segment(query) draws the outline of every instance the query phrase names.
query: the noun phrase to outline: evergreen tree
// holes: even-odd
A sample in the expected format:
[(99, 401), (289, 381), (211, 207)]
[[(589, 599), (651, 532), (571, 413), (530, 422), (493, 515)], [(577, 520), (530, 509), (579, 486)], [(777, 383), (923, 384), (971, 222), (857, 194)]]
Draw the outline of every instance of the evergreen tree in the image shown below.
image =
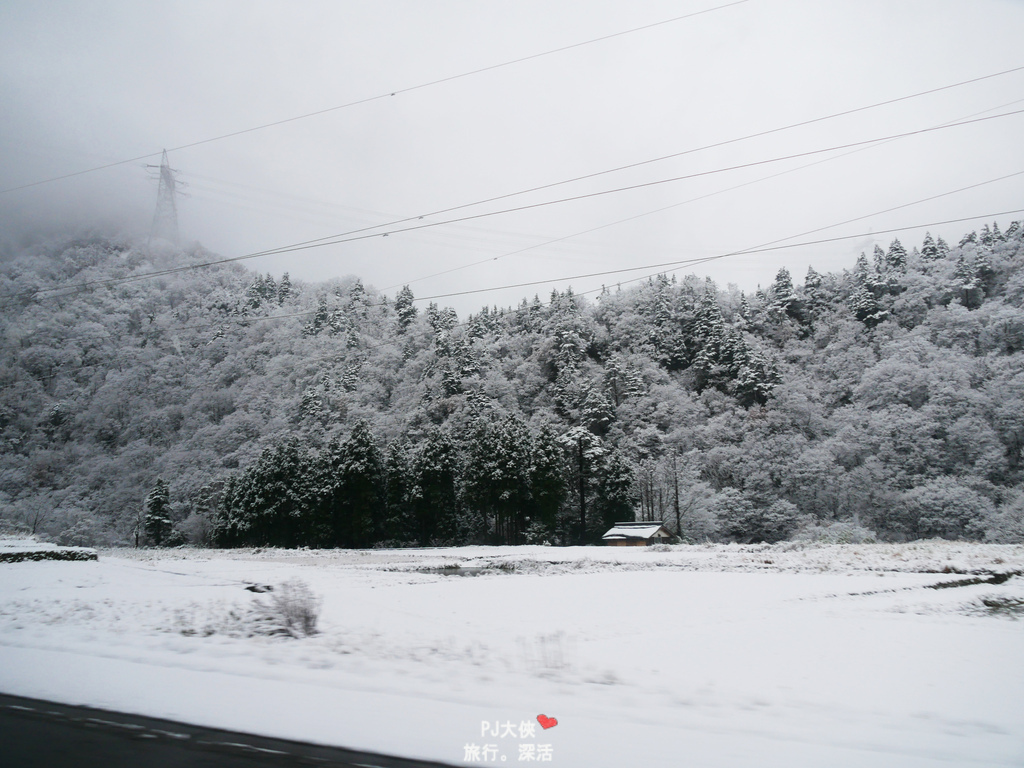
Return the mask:
[(982, 304), (984, 292), (975, 268), (969, 264), (962, 253), (958, 258), (953, 277), (955, 288), (959, 296), (961, 304), (969, 309), (976, 309)]
[(822, 283), (822, 276), (811, 266), (809, 266), (807, 272), (804, 283), (805, 290), (807, 290), (809, 294), (820, 290)]
[(806, 321), (805, 310), (803, 303), (795, 290), (789, 270), (783, 267), (778, 272), (774, 281), (768, 292), (769, 302), (767, 308), (769, 318), (772, 323), (784, 327), (787, 317), (801, 323)]
[(974, 264), (976, 281), (981, 288), (985, 296), (991, 295), (994, 289), (994, 284), (996, 276), (996, 272), (992, 266), (990, 261), (985, 252), (977, 253)]
[(891, 243), (888, 251), (885, 256), (885, 264), (888, 271), (904, 274), (907, 269), (907, 252), (897, 237)]
[(530, 499), (530, 438), (525, 426), (515, 416), (509, 416), (497, 425), (482, 417), (475, 425), (465, 450), (466, 460), (463, 482), (466, 503), (478, 513), (479, 527), (496, 543), (511, 544), (522, 543), (526, 528)]
[(144, 528), (147, 539), (156, 546), (160, 546), (169, 536), (172, 524), (170, 516), (170, 501), (168, 484), (162, 479), (158, 479), (154, 487), (145, 500), (144, 505)]
[(418, 527), (418, 537), (421, 545), (455, 544), (463, 540), (466, 529), (460, 492), (460, 468), (457, 450), (448, 432), (440, 428), (435, 428), (430, 431), (415, 463), (416, 486), (414, 492), (414, 505)]
[(772, 362), (758, 350), (754, 349), (742, 336), (739, 332), (734, 330), (727, 336), (725, 357), (729, 362), (729, 378), (724, 390), (735, 397), (741, 406), (746, 407), (756, 404), (765, 404), (779, 381), (779, 376)]
[(263, 300), (264, 286), (263, 277), (257, 274), (254, 280), (249, 286), (246, 292), (243, 306), (243, 310), (256, 309), (260, 307)]
[(715, 356), (717, 350), (720, 346), (725, 333), (725, 324), (717, 298), (716, 293), (712, 290), (706, 290), (703, 295), (696, 309), (692, 330), (693, 346), (697, 351), (694, 364), (704, 356)]
[(389, 541), (408, 543), (416, 542), (417, 528), (413, 503), (414, 479), (412, 475), (412, 466), (408, 444), (403, 440), (395, 440), (387, 448), (384, 458), (385, 500), (387, 512), (385, 528), (385, 539)]
[(929, 232), (926, 233), (922, 243), (921, 255), (923, 260), (930, 261), (936, 261), (940, 256), (939, 251), (934, 240)]
[(293, 290), (288, 271), (284, 273), (278, 287), (277, 298), (278, 304), (283, 304), (292, 296)]
[(605, 454), (598, 473), (594, 507), (594, 522), (598, 523), (596, 529), (592, 528), (592, 538), (597, 541), (600, 536), (617, 522), (633, 521), (635, 517), (637, 494), (635, 472), (619, 451)]
[(856, 261), (853, 275), (855, 283), (859, 286), (868, 286), (871, 282), (872, 269), (865, 253), (861, 252)]
[(458, 323), (458, 317), (454, 310), (450, 308), (439, 309), (436, 303), (431, 302), (428, 306), (426, 314), (428, 322), (437, 338), (445, 338), (450, 331), (453, 330)]
[(593, 507), (597, 476), (605, 454), (605, 449), (600, 440), (588, 430), (578, 425), (557, 439), (565, 454), (567, 496), (568, 505), (566, 518), (561, 522), (563, 543), (585, 544), (593, 540), (594, 522)]
[(873, 265), (875, 274), (881, 276), (887, 271), (887, 263), (885, 253), (881, 247), (876, 244), (873, 251)]
[(875, 295), (864, 285), (855, 290), (848, 300), (849, 305), (857, 319), (870, 328), (883, 321), (888, 316), (888, 312), (883, 309)]
[(558, 512), (566, 497), (566, 482), (564, 474), (563, 448), (559, 445), (557, 437), (550, 427), (543, 427), (532, 442), (533, 446), (529, 470), (531, 494), (531, 520), (534, 536), (544, 538), (554, 536)]
[(331, 314), (328, 309), (326, 297), (320, 297), (312, 319), (303, 328), (302, 332), (303, 336), (316, 336), (324, 329), (329, 326), (331, 319)]
[(382, 538), (385, 525), (385, 493), (383, 459), (367, 423), (360, 420), (354, 427), (348, 439), (342, 444), (335, 439), (327, 448), (326, 479), (322, 501), (330, 526), (332, 543), (337, 546), (356, 548), (366, 548)]
[(230, 479), (222, 499), (216, 527), (216, 537), (221, 544), (231, 546), (294, 546), (319, 542), (317, 522), (314, 515), (315, 488), (309, 487), (312, 471), (307, 455), (302, 449), (297, 437), (290, 437), (265, 449), (256, 460), (239, 475)]
[(279, 289), (275, 280), (272, 274), (268, 272), (265, 277), (260, 289), (260, 297), (265, 301), (275, 301), (278, 299)]
[(414, 303), (414, 296), (408, 285), (404, 285), (396, 295), (394, 305), (398, 321), (399, 332), (404, 332), (415, 319), (419, 312)]
[(823, 286), (823, 278), (813, 267), (809, 265), (803, 288), (806, 299), (806, 310), (808, 323), (816, 320), (828, 304), (826, 292)]

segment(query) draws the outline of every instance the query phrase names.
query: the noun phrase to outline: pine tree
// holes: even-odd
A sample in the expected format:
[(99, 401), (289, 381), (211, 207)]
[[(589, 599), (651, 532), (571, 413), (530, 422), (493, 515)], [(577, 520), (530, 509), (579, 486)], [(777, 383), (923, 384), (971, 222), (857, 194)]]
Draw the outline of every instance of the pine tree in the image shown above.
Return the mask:
[(263, 299), (263, 277), (257, 274), (254, 280), (249, 286), (246, 292), (243, 310), (256, 309), (261, 306)]
[(791, 275), (788, 269), (784, 267), (779, 270), (773, 283), (768, 292), (769, 299), (768, 312), (769, 318), (776, 323), (782, 323), (787, 317), (800, 322), (805, 320), (802, 303), (795, 291)]
[(955, 286), (960, 298), (961, 304), (969, 309), (976, 309), (982, 304), (984, 293), (982, 285), (975, 267), (969, 264), (962, 253), (958, 258), (953, 277)]
[(906, 272), (907, 266), (907, 252), (897, 237), (891, 243), (888, 251), (885, 256), (885, 262), (887, 270), (902, 274)]
[(154, 487), (145, 500), (144, 505), (144, 526), (146, 537), (156, 546), (160, 546), (167, 538), (170, 533), (172, 524), (170, 516), (170, 501), (168, 484), (162, 479), (158, 479)]
[(308, 482), (310, 474), (309, 457), (297, 437), (292, 436), (265, 450), (253, 468), (251, 507), (257, 514), (255, 530), (257, 535), (250, 543), (267, 545), (292, 547), (308, 543), (310, 535), (310, 505)]
[(368, 425), (363, 420), (354, 426), (348, 440), (339, 445), (335, 440), (329, 449), (330, 462), (327, 468), (330, 474), (326, 500), (329, 511), (333, 543), (339, 547), (366, 548), (382, 538), (385, 522), (384, 470), (383, 459)]
[(868, 286), (872, 281), (872, 271), (871, 266), (865, 253), (861, 252), (856, 261), (853, 275), (855, 283), (860, 286)]
[(530, 520), (533, 525), (528, 527), (535, 537), (547, 538), (554, 535), (558, 512), (566, 497), (566, 484), (563, 451), (553, 430), (549, 427), (543, 427), (532, 441), (533, 447), (529, 469), (531, 494), (531, 515)]
[(809, 266), (807, 272), (804, 282), (804, 287), (809, 293), (814, 292), (820, 289), (822, 285), (822, 276), (811, 266)]
[(530, 501), (530, 468), (531, 440), (525, 425), (516, 417), (510, 415), (496, 425), (484, 417), (480, 418), (474, 426), (464, 448), (466, 460), (463, 482), (466, 503), (476, 512), (479, 529), (496, 543), (509, 544), (523, 543)]
[(261, 299), (269, 301), (277, 301), (279, 289), (276, 282), (272, 274), (268, 272), (265, 277), (261, 289)]
[(710, 290), (704, 293), (696, 310), (692, 333), (695, 347), (700, 351), (707, 347), (716, 348), (720, 345), (725, 329), (724, 321), (718, 301), (716, 293)]
[(595, 482), (603, 460), (605, 449), (600, 439), (582, 426), (573, 428), (557, 439), (563, 449), (567, 468), (566, 481), (570, 499), (570, 513), (566, 518), (562, 536), (565, 542), (573, 541), (582, 545), (592, 540), (593, 510)]
[(949, 246), (941, 236), (936, 239), (936, 248), (938, 252), (940, 258), (945, 258), (949, 254), (950, 250)]
[(939, 252), (935, 242), (930, 233), (931, 232), (926, 232), (925, 236), (922, 243), (921, 255), (923, 260), (932, 261), (939, 259)]
[(873, 261), (874, 273), (879, 276), (885, 273), (887, 266), (885, 253), (881, 247), (876, 244), (873, 251)]
[(813, 323), (827, 305), (826, 293), (823, 289), (823, 278), (813, 267), (809, 265), (803, 288), (806, 299), (806, 313), (808, 322)]
[(320, 297), (313, 318), (303, 328), (302, 332), (303, 336), (316, 336), (331, 323), (331, 314), (328, 309), (326, 297)]
[(389, 541), (408, 543), (415, 542), (417, 537), (416, 524), (413, 507), (413, 491), (414, 483), (409, 448), (405, 440), (395, 440), (387, 448), (384, 459), (385, 500), (387, 511), (385, 530), (385, 539)]
[(887, 312), (882, 308), (874, 294), (865, 286), (861, 286), (851, 295), (848, 301), (850, 307), (857, 319), (864, 323), (869, 328), (873, 327), (886, 318)]
[(449, 308), (440, 309), (436, 303), (431, 302), (428, 306), (426, 314), (428, 322), (433, 330), (435, 337), (440, 338), (445, 337), (458, 323), (458, 319), (457, 315), (453, 309)]
[(591, 534), (595, 540), (606, 530), (617, 522), (634, 521), (637, 499), (635, 471), (619, 452), (609, 452), (603, 458), (597, 480), (596, 487), (594, 516)]
[(419, 311), (413, 301), (413, 293), (408, 286), (402, 286), (400, 291), (394, 296), (394, 310), (398, 317), (398, 332), (401, 333), (412, 325)]
[(459, 483), (460, 469), (457, 450), (448, 432), (440, 428), (434, 428), (428, 435), (415, 462), (414, 473), (416, 480), (414, 503), (418, 528), (418, 537), (421, 545), (433, 545), (462, 543), (465, 531)]
[(745, 340), (738, 331), (732, 331), (727, 339), (727, 357), (730, 363), (729, 372), (729, 379), (725, 387), (725, 391), (735, 397), (741, 406), (749, 407), (755, 404), (765, 404), (779, 382), (779, 375), (771, 360)]
[(288, 271), (284, 273), (278, 287), (277, 300), (279, 304), (283, 304), (291, 297), (293, 292)]
[(993, 292), (996, 274), (985, 252), (979, 251), (974, 261), (975, 276), (977, 284), (982, 288), (984, 295), (988, 296)]
[(740, 324), (743, 329), (749, 329), (751, 321), (751, 310), (746, 296), (744, 292), (741, 292), (740, 297), (740, 303), (738, 309)]

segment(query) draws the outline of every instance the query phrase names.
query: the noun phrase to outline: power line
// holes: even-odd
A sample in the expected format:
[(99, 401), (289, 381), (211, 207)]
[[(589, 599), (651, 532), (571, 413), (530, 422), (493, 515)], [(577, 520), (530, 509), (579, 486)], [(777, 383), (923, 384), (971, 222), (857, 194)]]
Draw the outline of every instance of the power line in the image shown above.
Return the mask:
[[(529, 204), (493, 211), (380, 232), (365, 234), (369, 229), (379, 229), (390, 224), (350, 231), (331, 236), (229, 258), (209, 263), (209, 265), (243, 260), (270, 255), (277, 255), (315, 248), (415, 231), (433, 227), (462, 222), (571, 202), (707, 176), (857, 147), (978, 123), (1024, 114), (1023, 109), (997, 115), (967, 120), (813, 150), (796, 153), (688, 174)], [(407, 218), (398, 223), (424, 219), (441, 211)], [(464, 205), (458, 208), (465, 208), (492, 202), (494, 198)], [(195, 268), (207, 265), (193, 265), (185, 268)]]
[(1024, 70), (1024, 65), (1014, 68), (879, 102), (759, 132), (624, 165), (492, 197), (391, 221), (346, 232), (300, 242), (293, 245), (304, 245), (405, 223), (429, 217), (436, 216), (532, 193), (658, 162), (729, 145), (756, 138), (845, 116), (947, 90)]
[[(874, 148), (872, 145), (851, 150), (841, 155), (823, 159), (736, 185), (621, 219), (567, 235), (554, 238), (513, 251), (479, 260), (403, 282), (384, 287), (383, 292), (403, 285), (407, 285), (442, 276), (476, 266), (541, 248), (642, 218), (742, 188), (854, 154)], [(1019, 99), (994, 107), (947, 121), (938, 125), (948, 125), (1020, 103), (1023, 99)], [(892, 139), (875, 146), (898, 140)]]
[[(749, 0), (735, 0), (725, 4), (591, 39), (450, 76), (402, 88), (315, 111), (235, 131), (173, 147), (166, 151), (179, 151), (310, 118), (431, 87), (581, 47), (669, 24), (749, 2)], [(66, 179), (159, 156), (160, 151), (143, 155), (6, 189), (0, 190), (0, 195)]]
[(627, 273), (642, 270), (700, 264), (735, 256), (810, 246), (875, 235), (977, 220), (1024, 212), (1024, 208), (1012, 210), (914, 225), (801, 242), (784, 245), (763, 245), (711, 256), (595, 272), (571, 276), (526, 282), (483, 289), (474, 289), (422, 297), (415, 300), (426, 301), (516, 288), (531, 287), (536, 285), (558, 283), (573, 280)]
[[(805, 157), (953, 128), (1023, 114), (1024, 109), (1007, 113), (968, 120), (881, 137), (720, 168), (610, 189), (488, 212), (368, 234), (360, 230), (341, 234), (330, 240), (310, 241), (247, 254), (125, 277), (82, 282), (69, 291), (55, 297), (62, 297), (96, 286), (132, 282), (212, 266), (236, 262), (269, 255), (276, 255), (382, 237), (483, 218), (528, 210), (680, 181)], [(19, 292), (2, 298), (8, 299), (54, 293), (64, 288), (50, 288)]]

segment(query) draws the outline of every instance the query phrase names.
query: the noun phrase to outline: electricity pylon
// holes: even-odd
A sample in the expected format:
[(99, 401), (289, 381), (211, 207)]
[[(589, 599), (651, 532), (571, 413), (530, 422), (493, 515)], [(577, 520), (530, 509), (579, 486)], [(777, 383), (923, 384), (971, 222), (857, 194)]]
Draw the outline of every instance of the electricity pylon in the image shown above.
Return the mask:
[(176, 200), (178, 188), (184, 184), (176, 178), (176, 171), (169, 167), (166, 150), (164, 149), (160, 166), (147, 165), (147, 168), (159, 168), (158, 175), (159, 179), (157, 201), (149, 240), (160, 239), (166, 240), (176, 245), (179, 243), (179, 233)]

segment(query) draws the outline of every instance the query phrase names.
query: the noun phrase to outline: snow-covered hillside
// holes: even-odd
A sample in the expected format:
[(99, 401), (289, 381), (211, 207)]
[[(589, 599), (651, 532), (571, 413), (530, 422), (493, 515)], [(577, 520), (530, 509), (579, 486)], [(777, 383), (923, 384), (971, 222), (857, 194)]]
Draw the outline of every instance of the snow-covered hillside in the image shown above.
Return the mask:
[[(99, 562), (31, 562), (0, 564), (0, 691), (285, 737), (464, 764), (546, 757), (561, 766), (683, 765), (706, 766), (983, 766), (1024, 764), (1024, 716), (1019, 704), (1024, 685), (1024, 577), (1024, 547), (927, 542), (903, 545), (670, 547), (638, 550), (540, 547), (383, 551), (117, 550), (101, 552)], [(295, 639), (261, 633), (253, 606), (268, 606), (282, 584), (302, 580), (322, 602), (317, 635)], [(558, 719), (555, 727), (540, 728), (538, 715)]]

